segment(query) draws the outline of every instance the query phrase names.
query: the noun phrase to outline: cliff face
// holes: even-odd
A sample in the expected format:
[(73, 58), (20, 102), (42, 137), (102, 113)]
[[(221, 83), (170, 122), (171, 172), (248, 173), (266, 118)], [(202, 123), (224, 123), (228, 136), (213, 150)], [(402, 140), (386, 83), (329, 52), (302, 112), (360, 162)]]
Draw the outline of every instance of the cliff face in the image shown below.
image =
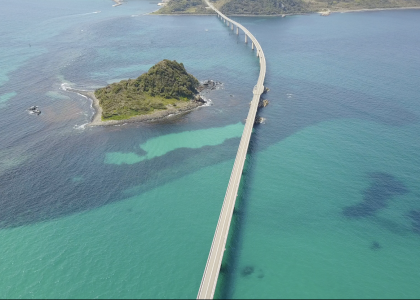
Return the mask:
[(193, 76), (187, 73), (183, 64), (168, 60), (164, 60), (151, 67), (147, 73), (143, 74), (136, 79), (124, 80), (118, 83), (114, 83), (102, 88), (96, 90), (95, 95), (102, 109), (102, 120), (115, 120), (126, 119), (133, 116), (152, 113), (155, 110), (166, 110), (168, 105), (176, 106), (180, 102), (184, 102), (194, 97), (197, 92), (196, 88), (199, 86), (198, 80)]

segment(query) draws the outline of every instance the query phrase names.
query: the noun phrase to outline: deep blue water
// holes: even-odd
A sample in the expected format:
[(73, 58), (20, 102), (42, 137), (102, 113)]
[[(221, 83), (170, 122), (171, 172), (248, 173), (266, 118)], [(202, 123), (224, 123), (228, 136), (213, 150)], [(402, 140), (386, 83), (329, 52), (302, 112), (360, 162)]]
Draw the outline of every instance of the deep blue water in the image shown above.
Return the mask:
[[(20, 0), (3, 4), (0, 14), (0, 233), (1, 271), (0, 297), (34, 297), (183, 298), (196, 296), (252, 93), (259, 71), (258, 61), (251, 48), (213, 16), (152, 16), (144, 14), (157, 8), (157, 1), (128, 1), (122, 6), (112, 8), (113, 1), (43, 1), (39, 3)], [(265, 96), (271, 103), (258, 113), (268, 120), (254, 130), (240, 194), (217, 292), (218, 297), (314, 298), (418, 297), (420, 183), (419, 90), (420, 10), (333, 14), (327, 18), (311, 15), (285, 17), (235, 18), (251, 31), (263, 47), (268, 64), (266, 84), (271, 91)], [(89, 100), (62, 88), (68, 86), (84, 89), (93, 89), (124, 78), (135, 78), (164, 58), (183, 62), (187, 70), (200, 80), (213, 79), (224, 83), (223, 88), (207, 95), (213, 105), (162, 122), (93, 128), (86, 126), (93, 113)], [(29, 115), (27, 107), (40, 105), (41, 116)]]

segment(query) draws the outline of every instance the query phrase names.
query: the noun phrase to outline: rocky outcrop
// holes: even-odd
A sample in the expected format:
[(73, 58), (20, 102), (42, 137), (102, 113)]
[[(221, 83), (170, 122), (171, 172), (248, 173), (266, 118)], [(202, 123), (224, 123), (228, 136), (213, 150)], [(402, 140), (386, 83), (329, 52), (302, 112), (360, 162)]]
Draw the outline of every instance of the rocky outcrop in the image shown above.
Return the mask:
[(41, 112), (38, 108), (38, 106), (32, 106), (27, 110), (32, 114), (40, 115), (41, 113)]
[(262, 107), (266, 107), (269, 103), (269, 101), (265, 99), (264, 100), (260, 100), (258, 107), (260, 108)]
[(210, 80), (204, 80), (197, 89), (198, 92), (201, 92), (205, 90), (214, 90), (221, 86), (222, 84), (221, 82)]
[(193, 100), (194, 102), (204, 104), (208, 102), (199, 94), (197, 94), (194, 98)]
[(261, 124), (265, 123), (265, 121), (266, 119), (262, 117), (258, 116), (256, 116), (254, 124)]

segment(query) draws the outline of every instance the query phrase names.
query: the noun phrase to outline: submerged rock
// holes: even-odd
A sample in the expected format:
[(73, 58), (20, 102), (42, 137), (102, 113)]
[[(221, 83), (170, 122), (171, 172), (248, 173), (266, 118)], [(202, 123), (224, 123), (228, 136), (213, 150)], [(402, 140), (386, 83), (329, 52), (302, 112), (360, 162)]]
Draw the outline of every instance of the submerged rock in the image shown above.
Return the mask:
[(411, 219), (412, 230), (417, 233), (420, 234), (420, 210), (411, 210), (408, 214), (407, 216)]
[(264, 273), (262, 269), (259, 269), (258, 272), (257, 278), (261, 279), (264, 278), (265, 274), (264, 276)]
[(374, 251), (376, 251), (382, 248), (382, 247), (377, 241), (373, 241), (370, 246), (370, 249)]
[(254, 274), (254, 267), (252, 266), (246, 266), (242, 269), (241, 274), (241, 275), (245, 277), (251, 275), (253, 272)]

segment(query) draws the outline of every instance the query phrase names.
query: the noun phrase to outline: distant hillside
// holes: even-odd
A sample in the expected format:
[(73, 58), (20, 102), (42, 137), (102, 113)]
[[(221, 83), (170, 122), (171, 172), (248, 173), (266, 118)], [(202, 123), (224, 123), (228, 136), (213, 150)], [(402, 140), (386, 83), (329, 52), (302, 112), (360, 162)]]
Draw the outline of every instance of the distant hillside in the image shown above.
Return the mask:
[(214, 12), (215, 11), (206, 9), (206, 6), (204, 1), (200, 0), (171, 0), (171, 1), (160, 9), (156, 14), (214, 14)]
[(95, 95), (102, 109), (102, 120), (117, 120), (126, 119), (136, 115), (149, 114), (156, 110), (166, 110), (168, 105), (176, 106), (180, 102), (184, 102), (193, 98), (197, 93), (196, 89), (199, 85), (198, 80), (193, 76), (187, 73), (182, 63), (165, 59), (149, 69), (147, 73), (143, 74), (136, 79), (132, 79), (124, 80), (118, 83), (114, 83), (102, 88), (96, 90)]
[[(309, 6), (304, 0), (209, 0), (225, 14), (265, 15), (309, 12)], [(204, 1), (200, 0), (171, 0), (168, 4), (159, 10), (156, 14), (206, 14), (215, 13), (211, 10), (207, 9)]]
[[(316, 12), (324, 10), (338, 11), (364, 9), (414, 7), (420, 7), (420, 0), (328, 0), (209, 0), (223, 13), (229, 15), (273, 15), (292, 14)], [(208, 14), (212, 12), (207, 9), (204, 1), (200, 0), (171, 0), (168, 4), (157, 12), (159, 14)]]
[(350, 10), (364, 9), (387, 8), (391, 8), (414, 7), (420, 7), (420, 0), (338, 0), (334, 1), (328, 0), (303, 0), (310, 5), (311, 9), (318, 11), (324, 9), (330, 9), (331, 11)]
[(211, 1), (220, 5), (220, 11), (225, 14), (230, 15), (237, 14), (242, 15), (272, 15), (289, 14), (304, 13), (311, 12), (311, 6), (306, 2), (302, 0), (235, 0), (228, 1)]

